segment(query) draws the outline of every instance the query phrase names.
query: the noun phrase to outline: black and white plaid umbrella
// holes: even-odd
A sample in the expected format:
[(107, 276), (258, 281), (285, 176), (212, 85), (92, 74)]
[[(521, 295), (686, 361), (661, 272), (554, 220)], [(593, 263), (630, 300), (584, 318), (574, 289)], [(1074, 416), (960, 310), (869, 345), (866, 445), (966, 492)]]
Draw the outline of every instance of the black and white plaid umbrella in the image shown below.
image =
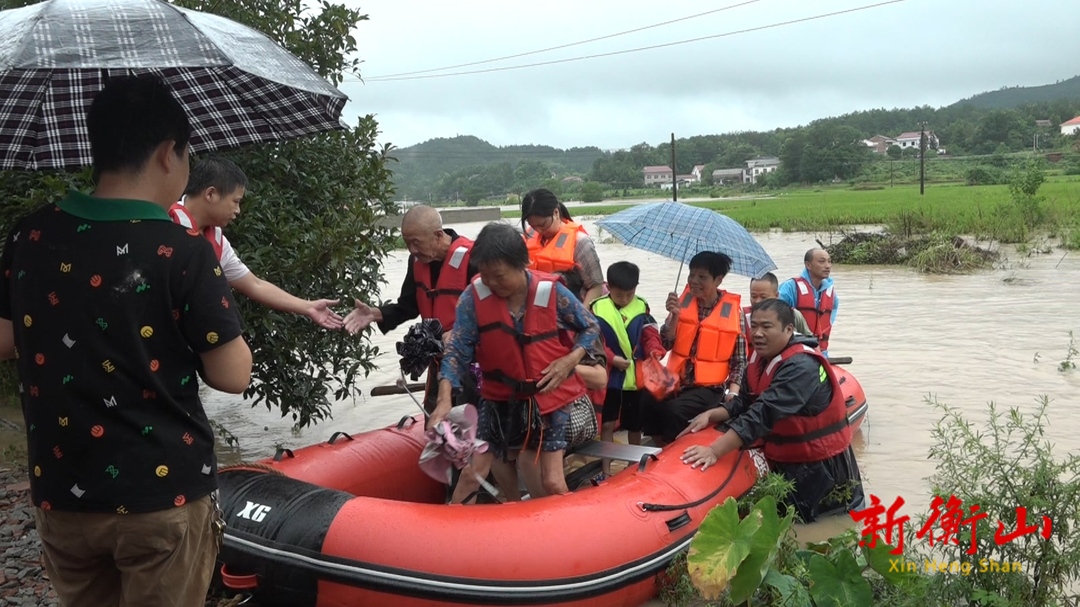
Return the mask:
[(0, 169), (27, 169), (74, 168), (92, 164), (84, 119), (90, 103), (109, 77), (147, 73), (159, 74), (172, 88), (186, 108), (193, 127), (191, 150), (196, 152), (290, 138), (343, 127), (339, 117), (347, 97), (308, 66), (260, 32), (219, 16), (179, 8), (158, 0), (49, 0), (35, 5), (0, 12)]

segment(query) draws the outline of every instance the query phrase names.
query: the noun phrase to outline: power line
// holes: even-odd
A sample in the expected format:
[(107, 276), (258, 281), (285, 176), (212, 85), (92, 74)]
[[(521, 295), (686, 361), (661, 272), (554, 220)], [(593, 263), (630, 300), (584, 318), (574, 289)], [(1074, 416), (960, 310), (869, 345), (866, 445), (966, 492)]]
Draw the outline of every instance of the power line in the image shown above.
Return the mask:
[(658, 49), (759, 31), (777, 28), (872, 9), (906, 1), (904, 0), (888, 0), (877, 3), (818, 15), (712, 35), (642, 47), (569, 58), (517, 65), (439, 74), (430, 74), (394, 77), (384, 77), (380, 79), (370, 78), (363, 81), (370, 82), (385, 82), (439, 78), (506, 71), (566, 63)]
[(374, 81), (461, 68), (513, 59), (581, 45), (660, 27), (732, 9), (755, 3), (762, 0), (748, 0), (740, 3), (663, 22), (584, 40), (506, 56), (483, 60), (447, 66), (394, 74), (373, 76), (369, 79)]

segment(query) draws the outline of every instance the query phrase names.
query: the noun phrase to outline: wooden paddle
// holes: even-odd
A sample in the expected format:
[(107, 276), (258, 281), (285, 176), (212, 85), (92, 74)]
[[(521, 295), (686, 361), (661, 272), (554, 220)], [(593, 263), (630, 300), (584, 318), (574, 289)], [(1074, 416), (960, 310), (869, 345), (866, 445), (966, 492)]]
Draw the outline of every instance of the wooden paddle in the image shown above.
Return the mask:
[(370, 396), (378, 396), (404, 394), (414, 392), (424, 391), (426, 385), (422, 382), (416, 382), (414, 383), (408, 383), (404, 388), (395, 384), (393, 385), (378, 386), (371, 389)]
[(831, 365), (842, 365), (851, 364), (853, 361), (852, 357), (831, 357), (828, 359)]

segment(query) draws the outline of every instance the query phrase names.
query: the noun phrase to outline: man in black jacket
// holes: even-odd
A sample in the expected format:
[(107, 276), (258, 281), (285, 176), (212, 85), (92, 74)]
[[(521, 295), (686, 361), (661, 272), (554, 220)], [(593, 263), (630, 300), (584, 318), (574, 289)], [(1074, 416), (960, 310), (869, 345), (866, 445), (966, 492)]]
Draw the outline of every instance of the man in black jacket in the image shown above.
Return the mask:
[(794, 334), (794, 309), (778, 298), (755, 303), (751, 316), (751, 333), (755, 352), (748, 362), (741, 391), (737, 397), (695, 417), (680, 435), (703, 430), (717, 423), (726, 422), (728, 429), (710, 445), (688, 447), (682, 457), (684, 463), (706, 470), (729, 452), (763, 440), (765, 456), (773, 470), (782, 474), (794, 483), (794, 493), (788, 498), (803, 522), (811, 522), (820, 517), (845, 512), (860, 506), (865, 498), (861, 478), (851, 445), (851, 431), (840, 386), (828, 362), (821, 353), (814, 338)]

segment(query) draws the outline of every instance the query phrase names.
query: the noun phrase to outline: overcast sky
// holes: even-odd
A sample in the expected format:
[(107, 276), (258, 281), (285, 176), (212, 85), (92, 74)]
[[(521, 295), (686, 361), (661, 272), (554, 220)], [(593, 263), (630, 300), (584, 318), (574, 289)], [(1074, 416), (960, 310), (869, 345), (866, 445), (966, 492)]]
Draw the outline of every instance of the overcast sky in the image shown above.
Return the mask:
[(628, 147), (638, 142), (660, 143), (674, 132), (678, 137), (800, 125), (818, 118), (878, 107), (942, 106), (967, 96), (1005, 86), (1048, 84), (1080, 74), (1080, 39), (1075, 0), (906, 0), (865, 10), (658, 49), (522, 69), (412, 80), (380, 81), (378, 77), (488, 60), (582, 41), (741, 4), (733, 8), (599, 41), (502, 61), (417, 75), (421, 76), (505, 67), (599, 54), (728, 33), (870, 5), (881, 0), (573, 0), (463, 0), (342, 0), (370, 15), (356, 30), (363, 82), (348, 80), (340, 86), (351, 99), (344, 112), (349, 123), (359, 114), (376, 113), (382, 132), (381, 140), (403, 147), (438, 137), (472, 134), (493, 144), (544, 144), (560, 147), (596, 145), (606, 149)]

